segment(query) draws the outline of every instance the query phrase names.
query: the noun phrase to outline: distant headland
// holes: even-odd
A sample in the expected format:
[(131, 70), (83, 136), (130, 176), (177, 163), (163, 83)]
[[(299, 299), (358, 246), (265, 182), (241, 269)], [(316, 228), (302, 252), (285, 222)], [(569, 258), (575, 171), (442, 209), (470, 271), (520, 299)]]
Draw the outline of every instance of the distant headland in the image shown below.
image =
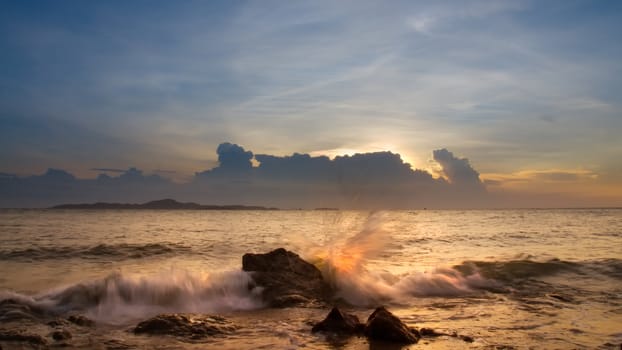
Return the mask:
[(161, 199), (140, 204), (120, 203), (111, 203), (101, 202), (86, 204), (63, 204), (51, 207), (51, 209), (144, 209), (181, 210), (279, 210), (279, 208), (258, 206), (234, 205), (203, 205), (191, 202), (182, 203), (172, 199)]

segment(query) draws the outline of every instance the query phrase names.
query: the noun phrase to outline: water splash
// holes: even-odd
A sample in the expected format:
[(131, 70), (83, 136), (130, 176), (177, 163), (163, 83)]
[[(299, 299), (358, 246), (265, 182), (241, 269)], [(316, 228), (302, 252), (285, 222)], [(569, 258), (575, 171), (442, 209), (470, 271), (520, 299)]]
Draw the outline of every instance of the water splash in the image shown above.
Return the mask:
[(386, 216), (383, 212), (374, 212), (367, 217), (362, 229), (351, 237), (340, 237), (330, 240), (323, 245), (317, 245), (308, 247), (306, 257), (316, 265), (321, 270), (324, 277), (337, 291), (336, 296), (351, 304), (361, 306), (371, 306), (381, 303), (407, 303), (412, 297), (439, 296), (458, 296), (476, 293), (479, 288), (496, 285), (496, 282), (485, 279), (476, 271), (470, 271), (466, 274), (452, 268), (443, 268), (424, 273), (413, 273), (396, 276), (387, 271), (373, 271), (368, 268), (368, 263), (374, 259), (386, 255), (389, 245), (394, 242), (386, 226), (388, 222)]

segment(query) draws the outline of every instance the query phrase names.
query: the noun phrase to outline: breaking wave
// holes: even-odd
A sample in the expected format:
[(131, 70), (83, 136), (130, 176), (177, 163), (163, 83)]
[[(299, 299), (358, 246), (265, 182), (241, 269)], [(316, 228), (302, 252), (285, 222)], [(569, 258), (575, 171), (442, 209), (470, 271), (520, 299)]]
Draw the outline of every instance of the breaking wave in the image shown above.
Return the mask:
[(192, 253), (192, 248), (179, 244), (167, 243), (131, 244), (123, 243), (121, 244), (101, 244), (93, 246), (85, 246), (35, 247), (19, 250), (0, 251), (0, 260), (33, 261), (55, 260), (66, 259), (99, 259), (104, 258), (120, 260), (129, 259), (136, 259), (162, 255), (187, 254)]
[(332, 240), (323, 245), (309, 245), (306, 250), (306, 258), (320, 268), (324, 277), (337, 291), (336, 296), (353, 305), (362, 306), (372, 306), (381, 303), (407, 304), (414, 297), (461, 297), (479, 294), (486, 292), (502, 293), (514, 288), (526, 279), (535, 279), (562, 273), (572, 273), (581, 275), (598, 274), (622, 280), (622, 260), (610, 259), (596, 261), (574, 262), (552, 259), (545, 261), (536, 261), (529, 257), (517, 260), (497, 261), (467, 261), (452, 267), (438, 268), (428, 272), (419, 272), (396, 275), (386, 272), (379, 272), (368, 269), (367, 264), (370, 260), (377, 258), (386, 259), (386, 250), (392, 242), (391, 236), (384, 227), (386, 220), (381, 212), (371, 214), (360, 232), (350, 237), (344, 237)]
[(396, 276), (388, 272), (377, 272), (367, 269), (367, 262), (372, 259), (384, 256), (386, 249), (392, 242), (391, 238), (384, 226), (386, 221), (382, 212), (371, 213), (361, 231), (350, 237), (333, 240), (322, 246), (312, 246), (307, 249), (307, 257), (320, 268), (324, 277), (337, 291), (336, 296), (353, 305), (362, 306), (370, 306), (382, 303), (406, 303), (414, 297), (437, 296), (463, 296), (473, 294), (487, 288), (498, 288), (499, 282), (485, 278), (477, 271), (464, 272), (456, 269), (446, 268), (424, 273), (414, 273)]
[(12, 292), (0, 292), (0, 321), (16, 318), (41, 318), (78, 312), (100, 322), (118, 324), (167, 312), (210, 313), (234, 310), (248, 310), (262, 307), (260, 296), (249, 290), (248, 286), (251, 281), (250, 275), (239, 270), (203, 275), (171, 270), (157, 275), (147, 276), (136, 276), (114, 273), (102, 279), (79, 283), (34, 296), (30, 296)]

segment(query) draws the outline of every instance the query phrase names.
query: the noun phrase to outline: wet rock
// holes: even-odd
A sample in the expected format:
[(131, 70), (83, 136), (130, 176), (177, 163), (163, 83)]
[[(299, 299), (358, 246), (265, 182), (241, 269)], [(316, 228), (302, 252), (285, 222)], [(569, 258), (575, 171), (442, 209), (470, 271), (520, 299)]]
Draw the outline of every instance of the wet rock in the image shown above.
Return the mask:
[(298, 294), (288, 294), (284, 295), (274, 296), (270, 302), (270, 306), (277, 308), (282, 308), (291, 307), (299, 305), (306, 305), (313, 304), (314, 300), (310, 299)]
[(34, 320), (39, 318), (45, 315), (45, 312), (40, 308), (18, 300), (10, 299), (5, 299), (0, 301), (0, 321), (5, 321), (22, 320), (29, 319)]
[(451, 333), (447, 333), (439, 332), (433, 329), (429, 328), (421, 328), (420, 330), (419, 328), (419, 333), (420, 337), (434, 337), (445, 336), (457, 338), (469, 343), (474, 342), (474, 338), (470, 336), (464, 335), (459, 335), (459, 334), (455, 332)]
[(330, 286), (323, 280), (321, 272), (313, 265), (307, 262), (294, 253), (281, 248), (280, 248), (265, 254), (244, 254), (242, 261), (242, 270), (251, 272), (255, 284), (263, 289), (262, 295), (265, 302), (272, 307), (284, 307), (309, 304), (315, 302), (325, 302), (330, 296)]
[(419, 339), (418, 333), (415, 333), (398, 318), (383, 307), (379, 307), (370, 315), (365, 326), (364, 331), (365, 335), (370, 339), (375, 340), (380, 340), (398, 343), (409, 344), (415, 344)]
[(116, 339), (107, 339), (109, 340), (105, 340), (102, 342), (105, 346), (105, 350), (121, 350), (136, 349), (136, 347), (132, 345), (126, 343), (120, 340)]
[(458, 335), (458, 338), (466, 342), (470, 343), (474, 342), (474, 338), (470, 336), (464, 335)]
[(562, 302), (569, 303), (575, 303), (575, 302), (571, 297), (558, 294), (548, 294), (549, 297), (557, 300)]
[(94, 321), (82, 315), (71, 315), (66, 319), (70, 322), (79, 326), (86, 327), (91, 327), (95, 325)]
[(223, 334), (230, 333), (236, 328), (223, 318), (218, 316), (206, 316), (179, 314), (162, 314), (141, 322), (134, 328), (134, 334), (167, 335), (186, 338), (197, 339)]
[(448, 334), (440, 332), (437, 331), (431, 328), (422, 328), (418, 330), (418, 331), (421, 337), (431, 337), (448, 336)]
[(57, 319), (47, 322), (47, 324), (48, 326), (56, 328), (57, 327), (61, 327), (66, 326), (70, 324), (67, 320), (63, 319)]
[(47, 345), (47, 341), (44, 338), (37, 334), (33, 334), (25, 333), (20, 331), (6, 330), (0, 330), (0, 341), (19, 342), (25, 342), (30, 344), (35, 347)]
[(343, 312), (336, 307), (334, 307), (326, 317), (324, 320), (314, 325), (311, 332), (330, 332), (350, 334), (358, 333), (362, 331), (364, 327), (360, 322), (357, 316)]
[(69, 331), (65, 330), (56, 330), (52, 332), (51, 335), (54, 340), (59, 341), (67, 340), (72, 338), (72, 334)]

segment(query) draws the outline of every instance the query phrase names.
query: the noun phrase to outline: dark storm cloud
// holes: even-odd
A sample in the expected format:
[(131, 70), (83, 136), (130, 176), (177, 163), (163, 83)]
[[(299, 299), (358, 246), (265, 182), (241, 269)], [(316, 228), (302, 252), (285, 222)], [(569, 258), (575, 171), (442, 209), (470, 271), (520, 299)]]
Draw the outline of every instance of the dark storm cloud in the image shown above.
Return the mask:
[[(173, 198), (184, 201), (193, 201), (206, 204), (242, 204), (286, 207), (392, 208), (478, 206), (476, 194), (485, 194), (484, 186), (479, 179), (479, 175), (469, 164), (467, 160), (454, 157), (452, 153), (443, 149), (434, 152), (434, 156), (441, 166), (449, 182), (442, 178), (435, 178), (427, 171), (414, 169), (397, 154), (388, 151), (339, 156), (332, 159), (325, 156), (314, 157), (307, 154), (294, 153), (290, 156), (279, 156), (254, 153), (237, 144), (221, 143), (217, 149), (219, 163), (217, 167), (195, 174), (194, 180), (184, 184), (177, 184), (156, 174), (145, 174), (139, 169), (132, 167), (125, 170), (110, 168), (94, 168), (104, 172), (95, 179), (78, 179), (68, 172), (57, 169), (50, 169), (42, 175), (26, 177), (0, 177), (0, 207), (41, 207), (64, 203), (77, 203), (103, 201), (116, 202), (140, 202), (164, 198)], [(253, 168), (252, 159), (260, 164)], [(105, 174), (121, 172), (115, 176)]]

